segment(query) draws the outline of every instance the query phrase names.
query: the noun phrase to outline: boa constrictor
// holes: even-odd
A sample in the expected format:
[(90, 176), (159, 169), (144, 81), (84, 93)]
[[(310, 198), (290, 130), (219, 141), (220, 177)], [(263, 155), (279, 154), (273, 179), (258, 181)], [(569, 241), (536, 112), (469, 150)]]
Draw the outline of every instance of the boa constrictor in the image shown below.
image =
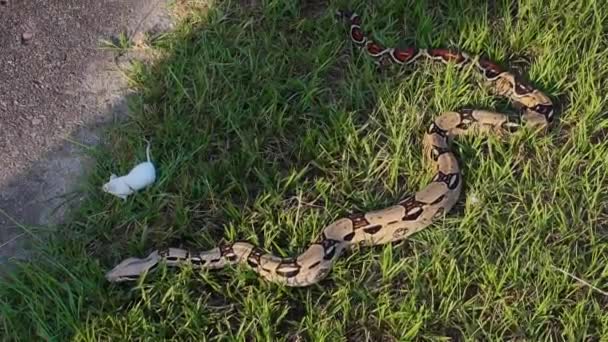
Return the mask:
[(319, 238), (296, 258), (284, 258), (275, 256), (247, 242), (222, 243), (210, 251), (196, 252), (175, 248), (156, 250), (143, 259), (133, 258), (126, 259), (105, 275), (110, 282), (135, 280), (142, 274), (152, 270), (162, 262), (172, 266), (188, 263), (196, 268), (215, 269), (238, 263), (247, 265), (265, 279), (294, 287), (311, 285), (324, 278), (345, 249), (353, 245), (379, 245), (401, 240), (426, 227), (436, 218), (451, 210), (457, 201), (462, 188), (463, 181), (458, 162), (449, 145), (450, 139), (458, 135), (474, 132), (508, 133), (524, 125), (545, 129), (554, 117), (552, 101), (540, 91), (523, 82), (512, 73), (481, 57), (474, 58), (463, 52), (449, 49), (385, 48), (365, 34), (362, 29), (360, 16), (352, 12), (339, 11), (338, 16), (348, 21), (350, 38), (354, 45), (362, 49), (380, 65), (386, 62), (406, 65), (423, 58), (454, 64), (460, 67), (470, 65), (478, 71), (494, 93), (509, 98), (522, 112), (522, 123), (511, 121), (505, 114), (482, 110), (468, 109), (444, 113), (434, 120), (426, 132), (423, 141), (425, 156), (432, 160), (436, 173), (430, 184), (396, 205), (380, 210), (363, 213), (356, 213), (333, 222), (324, 228)]

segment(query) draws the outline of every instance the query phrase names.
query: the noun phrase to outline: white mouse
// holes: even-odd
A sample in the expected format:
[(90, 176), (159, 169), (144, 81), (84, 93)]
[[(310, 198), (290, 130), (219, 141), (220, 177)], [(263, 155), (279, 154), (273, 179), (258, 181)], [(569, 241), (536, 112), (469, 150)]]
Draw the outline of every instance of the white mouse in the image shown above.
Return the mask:
[(124, 200), (130, 195), (148, 186), (154, 182), (156, 177), (156, 173), (155, 168), (150, 159), (150, 145), (149, 141), (146, 149), (147, 161), (136, 165), (127, 175), (119, 177), (112, 173), (109, 181), (102, 186), (102, 190), (107, 193), (114, 195)]

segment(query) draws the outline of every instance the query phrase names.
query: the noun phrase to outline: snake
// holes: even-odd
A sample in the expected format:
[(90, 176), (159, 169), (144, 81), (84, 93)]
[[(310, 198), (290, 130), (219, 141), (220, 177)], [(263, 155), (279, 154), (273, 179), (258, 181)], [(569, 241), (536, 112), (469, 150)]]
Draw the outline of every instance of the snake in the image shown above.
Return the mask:
[(213, 249), (201, 252), (178, 248), (166, 248), (154, 250), (145, 258), (127, 258), (104, 275), (109, 282), (135, 281), (163, 263), (169, 266), (191, 265), (195, 269), (220, 269), (230, 265), (243, 264), (268, 281), (291, 287), (305, 287), (319, 282), (329, 274), (334, 264), (344, 251), (354, 246), (371, 246), (392, 243), (405, 239), (428, 226), (438, 218), (447, 214), (458, 201), (463, 185), (463, 177), (456, 155), (450, 147), (453, 138), (474, 132), (480, 133), (511, 134), (521, 128), (530, 127), (539, 131), (546, 130), (554, 118), (554, 106), (549, 97), (510, 71), (487, 58), (451, 48), (385, 47), (362, 29), (361, 16), (352, 11), (338, 10), (336, 14), (339, 20), (347, 25), (351, 44), (357, 50), (361, 50), (379, 66), (390, 64), (400, 66), (406, 66), (423, 59), (454, 65), (461, 69), (468, 66), (478, 73), (492, 94), (507, 97), (520, 114), (515, 118), (503, 113), (479, 109), (466, 108), (441, 113), (426, 129), (422, 141), (424, 158), (435, 172), (431, 181), (415, 193), (403, 196), (397, 204), (381, 209), (365, 212), (357, 211), (336, 220), (324, 227), (319, 236), (297, 257), (279, 257), (246, 241), (220, 242)]

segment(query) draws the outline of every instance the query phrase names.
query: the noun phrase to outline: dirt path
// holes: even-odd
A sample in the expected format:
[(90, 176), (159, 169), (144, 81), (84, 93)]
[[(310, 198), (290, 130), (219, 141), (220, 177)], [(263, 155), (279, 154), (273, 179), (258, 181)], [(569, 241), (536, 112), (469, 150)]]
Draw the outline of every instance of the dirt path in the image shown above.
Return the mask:
[[(163, 0), (108, 0), (104, 1), (86, 0), (0, 0), (0, 108), (0, 208), (19, 222), (30, 225), (50, 224), (62, 221), (63, 210), (54, 211), (64, 199), (56, 197), (67, 194), (86, 169), (88, 163), (75, 145), (64, 138), (70, 137), (88, 145), (100, 142), (99, 128), (115, 117), (124, 115), (126, 108), (124, 98), (126, 91), (125, 83), (114, 62), (114, 52), (100, 49), (101, 40), (110, 40), (123, 32), (135, 37), (140, 32), (157, 33), (170, 29), (171, 23)], [(27, 235), (4, 215), (0, 214), (0, 265), (12, 256), (23, 256), (22, 242), (27, 241)]]

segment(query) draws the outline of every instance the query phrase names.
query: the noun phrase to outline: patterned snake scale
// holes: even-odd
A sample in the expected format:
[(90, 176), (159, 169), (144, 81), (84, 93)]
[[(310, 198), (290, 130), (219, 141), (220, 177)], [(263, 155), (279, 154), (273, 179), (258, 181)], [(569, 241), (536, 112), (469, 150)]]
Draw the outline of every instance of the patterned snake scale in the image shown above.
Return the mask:
[(247, 242), (222, 243), (210, 251), (196, 252), (174, 248), (154, 251), (145, 258), (130, 258), (123, 261), (105, 275), (109, 282), (136, 280), (142, 274), (152, 270), (162, 262), (172, 267), (189, 262), (194, 268), (216, 269), (242, 262), (267, 280), (295, 287), (309, 286), (324, 278), (345, 249), (356, 244), (367, 246), (385, 244), (401, 240), (428, 226), (433, 220), (450, 211), (459, 198), (463, 182), (458, 162), (448, 143), (455, 136), (475, 132), (509, 133), (523, 125), (544, 130), (553, 119), (553, 104), (545, 94), (516, 78), (514, 74), (481, 57), (474, 58), (463, 52), (449, 49), (385, 48), (365, 34), (362, 29), (360, 16), (352, 12), (338, 11), (338, 16), (349, 23), (349, 34), (353, 44), (363, 50), (380, 65), (386, 62), (401, 65), (407, 65), (424, 58), (448, 64), (453, 62), (457, 67), (471, 66), (479, 72), (491, 91), (497, 95), (509, 98), (513, 104), (521, 110), (521, 121), (513, 122), (505, 114), (483, 110), (469, 109), (442, 113), (429, 127), (424, 136), (423, 145), (425, 153), (436, 169), (436, 173), (431, 183), (419, 191), (394, 206), (365, 213), (356, 213), (333, 222), (324, 228), (319, 238), (296, 258), (283, 258), (275, 256)]

